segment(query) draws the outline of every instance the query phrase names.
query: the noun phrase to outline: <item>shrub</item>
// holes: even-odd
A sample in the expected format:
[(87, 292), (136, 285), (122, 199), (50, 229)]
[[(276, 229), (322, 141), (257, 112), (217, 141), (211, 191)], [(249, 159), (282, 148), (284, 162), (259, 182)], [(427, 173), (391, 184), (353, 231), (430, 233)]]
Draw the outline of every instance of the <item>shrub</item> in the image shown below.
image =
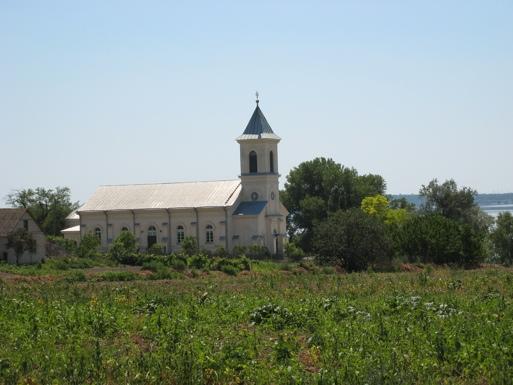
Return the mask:
[(100, 246), (100, 241), (93, 233), (89, 232), (83, 236), (77, 249), (77, 256), (84, 258), (94, 258)]
[(154, 255), (164, 255), (165, 253), (166, 247), (167, 246), (161, 243), (155, 243), (148, 249), (148, 253)]
[(507, 265), (511, 265), (513, 262), (513, 215), (508, 212), (500, 213), (497, 219), (495, 229), (492, 231), (491, 238), (494, 250), (501, 262)]
[(195, 237), (190, 236), (186, 236), (181, 243), (181, 250), (185, 255), (190, 256), (195, 255), (198, 251), (198, 245)]
[(172, 268), (177, 271), (181, 272), (187, 269), (187, 260), (181, 257), (177, 256), (175, 256), (175, 257), (171, 259), (170, 264), (171, 268)]
[(449, 219), (438, 214), (429, 214), (425, 215), (419, 215), (412, 218), (404, 224), (399, 233), (402, 252), (412, 261), (419, 261), (423, 263), (448, 264), (474, 265), (480, 261), (483, 253), (484, 237), (484, 233), (475, 229), (471, 226), (467, 224), (463, 224), (455, 220)]
[(334, 213), (325, 221), (314, 226), (314, 232), (313, 245), (316, 252), (318, 261), (322, 263), (335, 263), (340, 265), (348, 271), (359, 271), (367, 269), (368, 265), (375, 262), (379, 259), (388, 259), (390, 246), (385, 231), (384, 224), (377, 218), (366, 214), (359, 209), (351, 209), (346, 211), (341, 210)]
[(285, 244), (285, 256), (290, 259), (294, 261), (299, 261), (303, 259), (305, 255), (304, 251), (296, 244), (293, 242), (289, 242)]
[(244, 246), (237, 245), (236, 247), (235, 245), (232, 251), (232, 255), (235, 257), (238, 257), (244, 255), (246, 255), (247, 250), (248, 249)]
[(118, 262), (128, 264), (134, 264), (132, 263), (126, 263), (128, 262), (132, 262), (134, 254), (136, 254), (137, 248), (136, 241), (135, 237), (132, 232), (126, 231), (122, 231), (119, 235), (115, 240), (109, 251), (110, 257)]
[[(77, 242), (73, 240), (64, 238), (65, 237), (59, 236), (53, 236), (49, 235), (48, 237), (47, 235), (47, 241), (52, 244), (56, 245), (57, 247), (61, 249), (68, 255), (76, 255), (77, 253)], [(51, 255), (53, 254), (48, 254)]]
[(127, 271), (120, 271), (118, 272), (110, 272), (102, 273), (104, 274), (98, 276), (98, 280), (103, 281), (130, 281), (135, 280), (139, 278), (139, 275), (135, 273)]
[(253, 259), (259, 259), (270, 258), (270, 253), (266, 246), (261, 245), (252, 245), (248, 247), (245, 255), (250, 258)]
[(143, 262), (142, 269), (143, 270), (145, 270), (153, 272), (156, 272), (161, 269), (166, 267), (165, 266), (161, 261), (154, 260), (151, 260)]
[(188, 263), (192, 268), (199, 269), (204, 269), (209, 266), (210, 258), (203, 254), (198, 254), (188, 258)]
[(228, 253), (224, 247), (222, 246), (217, 246), (214, 252), (213, 251), (213, 255), (219, 257), (223, 258), (228, 257)]
[(223, 264), (225, 265), (221, 265), (220, 270), (225, 273), (229, 275), (236, 276), (239, 272), (240, 271), (236, 266), (228, 264)]
[(87, 280), (86, 276), (83, 271), (73, 271), (64, 278), (65, 281), (69, 283), (81, 282), (85, 282)]
[(67, 257), (69, 258), (60, 258), (50, 259), (46, 262), (47, 268), (52, 268), (57, 270), (80, 269), (93, 267), (95, 264), (91, 259), (85, 258)]

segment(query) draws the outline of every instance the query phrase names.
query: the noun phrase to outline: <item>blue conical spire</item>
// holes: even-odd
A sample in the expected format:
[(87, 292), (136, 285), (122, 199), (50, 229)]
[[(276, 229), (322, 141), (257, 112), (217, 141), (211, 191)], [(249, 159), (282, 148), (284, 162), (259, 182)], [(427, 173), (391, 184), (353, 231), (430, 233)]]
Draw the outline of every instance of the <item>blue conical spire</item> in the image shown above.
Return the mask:
[(260, 139), (262, 138), (275, 139), (279, 140), (280, 138), (276, 135), (274, 133), (271, 127), (267, 121), (264, 115), (259, 106), (259, 101), (257, 96), (256, 104), (257, 104), (255, 109), (242, 135), (237, 140), (246, 139)]

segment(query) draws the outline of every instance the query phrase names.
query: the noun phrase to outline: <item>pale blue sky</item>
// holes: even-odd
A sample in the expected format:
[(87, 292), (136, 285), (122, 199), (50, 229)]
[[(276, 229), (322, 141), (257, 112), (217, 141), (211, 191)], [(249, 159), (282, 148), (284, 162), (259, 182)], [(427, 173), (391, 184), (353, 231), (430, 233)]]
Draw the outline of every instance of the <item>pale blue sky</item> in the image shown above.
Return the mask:
[(412, 193), (433, 178), (453, 178), (461, 185), (468, 185), (482, 192), (513, 192), (513, 1), (206, 1), (98, 1), (76, 2), (0, 0), (0, 199), (14, 189), (42, 186), (70, 186), (74, 199), (84, 201), (98, 185), (105, 184), (231, 179), (239, 175), (239, 155), (235, 137), (242, 132), (253, 111), (255, 89), (261, 93), (261, 108), (275, 132), (283, 138), (279, 150), (282, 183), (291, 168), (317, 156), (330, 157), (345, 165), (356, 167), (360, 173), (379, 173), (386, 179), (389, 193)]

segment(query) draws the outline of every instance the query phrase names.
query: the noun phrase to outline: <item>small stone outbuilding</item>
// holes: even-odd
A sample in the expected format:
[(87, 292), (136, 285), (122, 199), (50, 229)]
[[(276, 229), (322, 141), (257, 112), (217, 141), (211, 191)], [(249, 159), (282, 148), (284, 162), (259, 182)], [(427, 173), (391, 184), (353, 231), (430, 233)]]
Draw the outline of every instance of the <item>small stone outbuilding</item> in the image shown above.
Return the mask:
[(24, 227), (36, 242), (35, 252), (26, 251), (21, 257), (20, 255), (18, 262), (21, 264), (40, 263), (45, 256), (46, 252), (46, 238), (44, 234), (25, 208), (0, 208), (0, 260), (10, 263), (16, 263), (17, 259), (14, 250), (7, 248), (8, 236), (11, 232)]

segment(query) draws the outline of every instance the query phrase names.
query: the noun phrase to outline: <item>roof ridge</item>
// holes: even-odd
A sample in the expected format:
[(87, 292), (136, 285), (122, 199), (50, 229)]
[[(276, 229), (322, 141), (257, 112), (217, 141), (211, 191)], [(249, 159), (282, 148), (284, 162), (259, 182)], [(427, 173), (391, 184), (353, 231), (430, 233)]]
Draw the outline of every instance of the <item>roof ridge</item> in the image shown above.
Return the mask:
[(193, 181), (189, 181), (167, 182), (163, 182), (141, 183), (137, 183), (129, 184), (131, 183), (119, 184), (110, 184), (100, 185), (97, 187), (112, 187), (129, 186), (133, 186), (156, 185), (163, 185), (182, 184), (205, 183), (228, 182), (240, 182), (240, 180), (238, 179), (225, 179), (223, 180)]

